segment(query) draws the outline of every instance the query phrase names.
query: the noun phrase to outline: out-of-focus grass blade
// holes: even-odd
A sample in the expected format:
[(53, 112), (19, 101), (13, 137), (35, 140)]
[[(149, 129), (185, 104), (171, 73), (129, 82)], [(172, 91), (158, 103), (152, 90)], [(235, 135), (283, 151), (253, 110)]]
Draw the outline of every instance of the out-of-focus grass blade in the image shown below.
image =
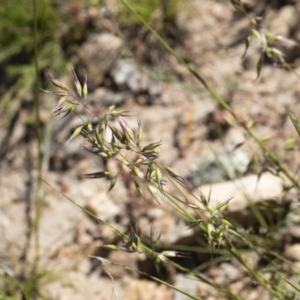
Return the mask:
[(96, 173), (82, 174), (80, 176), (81, 178), (94, 179), (102, 178), (106, 178), (109, 174), (109, 172), (94, 172)]
[(242, 59), (245, 58), (247, 51), (251, 43), (251, 36), (250, 35), (248, 36), (247, 37), (245, 41), (245, 50), (242, 56)]
[(109, 194), (112, 189), (113, 189), (117, 182), (118, 175), (117, 175), (111, 179), (110, 187), (109, 188), (107, 192), (107, 196)]
[(280, 277), (290, 285), (296, 290), (299, 292), (300, 292), (300, 287), (296, 285), (289, 280), (278, 272), (276, 272)]
[(257, 80), (259, 78), (261, 71), (261, 70), (263, 66), (263, 60), (262, 56), (261, 56), (257, 63), (256, 68), (257, 72), (257, 76), (255, 80)]
[(290, 112), (289, 115), (289, 116), (299, 136), (300, 136), (300, 121), (295, 118)]

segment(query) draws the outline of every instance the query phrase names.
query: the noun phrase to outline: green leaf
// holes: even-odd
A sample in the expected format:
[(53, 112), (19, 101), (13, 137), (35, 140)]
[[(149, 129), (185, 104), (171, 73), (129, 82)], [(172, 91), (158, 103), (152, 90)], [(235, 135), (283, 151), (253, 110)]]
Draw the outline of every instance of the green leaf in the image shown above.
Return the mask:
[(216, 208), (217, 211), (220, 212), (224, 211), (227, 207), (229, 203), (233, 198), (234, 197), (230, 197), (229, 199), (219, 204)]
[(299, 136), (300, 136), (300, 121), (295, 118), (290, 112), (289, 115), (289, 116)]
[(117, 175), (111, 179), (110, 186), (107, 192), (108, 195), (109, 193), (112, 189), (113, 189), (117, 182), (117, 179), (118, 175)]
[(221, 219), (221, 221), (226, 227), (226, 228), (230, 227), (234, 227), (233, 226), (229, 221), (225, 219)]
[(212, 223), (208, 223), (207, 226), (207, 232), (209, 240), (211, 240), (212, 236), (212, 235), (215, 231), (215, 228), (213, 224)]
[(112, 125), (108, 124), (109, 127), (112, 132), (112, 133), (119, 141), (123, 143), (124, 141), (124, 136), (123, 132), (120, 131), (114, 127)]
[(242, 11), (243, 9), (243, 4), (241, 0), (231, 0), (231, 3), (236, 10), (238, 11)]
[(63, 117), (63, 118), (65, 117), (75, 110), (75, 109), (78, 104), (78, 102), (76, 102), (71, 104), (66, 108), (65, 112), (66, 110), (66, 112)]
[(65, 146), (73, 139), (78, 136), (81, 132), (83, 128), (86, 124), (84, 124), (76, 128), (72, 135), (67, 141), (64, 145)]
[(159, 196), (161, 196), (162, 195), (160, 191), (157, 188), (150, 184), (147, 185), (148, 189), (150, 192), (152, 196), (157, 202), (158, 204), (159, 202)]
[(138, 120), (138, 129), (137, 136), (137, 140), (138, 146), (141, 142), (143, 137), (143, 131), (141, 126), (141, 122), (142, 121)]
[(300, 286), (295, 285), (292, 281), (289, 280), (278, 272), (275, 273), (277, 274), (290, 285), (296, 290), (299, 292), (300, 292)]
[[(103, 245), (100, 247), (107, 249), (115, 251), (117, 251), (120, 249), (118, 247), (112, 244), (107, 244), (109, 245)], [(93, 257), (98, 258), (95, 256), (90, 256)]]
[(162, 184), (161, 182), (162, 178), (162, 174), (160, 170), (158, 169), (160, 168), (156, 168), (155, 173), (156, 177), (156, 181), (160, 188)]
[(144, 147), (143, 146), (142, 152), (143, 152), (147, 151), (152, 150), (161, 145), (161, 143), (159, 142), (155, 143), (152, 143)]
[(291, 150), (295, 149), (295, 145), (294, 147), (295, 142), (297, 142), (298, 138), (294, 137), (290, 138), (285, 141), (285, 149), (287, 150)]
[(102, 172), (98, 172), (86, 174), (81, 174), (80, 177), (82, 178), (93, 179), (104, 178), (108, 177), (110, 173), (108, 172), (103, 171), (105, 172), (100, 171)]
[(115, 107), (115, 105), (113, 105), (109, 107), (109, 112), (110, 112), (114, 111)]
[(242, 56), (242, 60), (246, 55), (247, 51), (250, 45), (252, 37), (249, 35), (248, 35), (245, 41), (245, 50)]
[(257, 76), (255, 80), (257, 80), (259, 78), (261, 71), (261, 70), (263, 66), (263, 59), (262, 54), (261, 56), (257, 63), (256, 68), (257, 72)]
[(257, 30), (253, 29), (252, 28), (252, 33), (257, 39), (261, 40), (262, 39), (261, 35)]
[(132, 174), (137, 177), (142, 179), (144, 178), (144, 174), (138, 167), (134, 166), (132, 170)]
[(121, 162), (121, 165), (123, 170), (126, 170), (127, 168), (130, 164), (128, 160), (124, 157), (123, 158)]
[(45, 73), (46, 75), (52, 83), (53, 85), (67, 92), (69, 91), (68, 87), (62, 82), (59, 80), (54, 78), (49, 74), (46, 72)]
[(195, 227), (201, 225), (199, 224), (203, 223), (203, 220), (194, 220), (196, 221), (188, 222), (187, 227), (187, 229), (191, 229)]
[(77, 92), (80, 97), (82, 97), (82, 88), (77, 76), (74, 70), (71, 70), (71, 76), (72, 74), (74, 84)]
[(250, 121), (246, 124), (246, 126), (249, 130), (250, 129), (253, 127), (254, 123), (254, 121), (252, 120)]
[(88, 94), (87, 81), (87, 72), (88, 71), (84, 70), (84, 82), (82, 90), (82, 96), (85, 101), (86, 99)]
[(143, 192), (141, 186), (135, 181), (134, 180), (135, 187), (138, 193), (142, 196), (143, 196)]

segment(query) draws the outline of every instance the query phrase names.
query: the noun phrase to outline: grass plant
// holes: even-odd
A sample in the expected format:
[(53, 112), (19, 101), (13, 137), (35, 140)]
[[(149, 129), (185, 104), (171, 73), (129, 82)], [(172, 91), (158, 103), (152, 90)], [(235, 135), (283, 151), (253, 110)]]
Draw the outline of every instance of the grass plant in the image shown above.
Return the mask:
[[(79, 135), (83, 136), (89, 145), (83, 147), (89, 152), (105, 160), (116, 160), (122, 167), (121, 173), (126, 173), (130, 176), (141, 199), (147, 203), (150, 194), (157, 202), (164, 201), (186, 222), (188, 227), (198, 227), (206, 234), (208, 250), (212, 253), (217, 253), (221, 249), (226, 249), (228, 257), (234, 257), (246, 271), (251, 278), (261, 285), (276, 299), (291, 299), (287, 290), (278, 287), (277, 282), (281, 277), (272, 280), (268, 279), (265, 271), (256, 269), (243, 258), (240, 248), (256, 252), (261, 258), (270, 256), (293, 265), (293, 264), (279, 254), (271, 250), (273, 244), (271, 236), (269, 245), (265, 239), (259, 239), (232, 224), (222, 213), (227, 208), (228, 200), (216, 207), (211, 207), (209, 199), (196, 195), (187, 181), (168, 166), (164, 166), (159, 163), (160, 144), (159, 140), (149, 144), (143, 144), (144, 133), (139, 119), (135, 128), (130, 128), (126, 121), (131, 112), (121, 111), (111, 106), (105, 114), (101, 116), (91, 114), (91, 119), (96, 121), (82, 120), (82, 124), (76, 128), (67, 143)], [(194, 270), (190, 270), (171, 260), (170, 257), (180, 257), (182, 253), (176, 250), (169, 250), (160, 252), (156, 250), (159, 243), (158, 237), (151, 237), (150, 247), (143, 242), (138, 231), (133, 229), (129, 234), (120, 233), (105, 222), (96, 218), (102, 223), (110, 227), (120, 238), (123, 242), (123, 246), (111, 245), (102, 246), (110, 250), (143, 253), (152, 258), (156, 264), (169, 264), (181, 271), (211, 286), (231, 299), (243, 299), (238, 294), (234, 294), (227, 289), (214, 283)], [(77, 107), (82, 106), (91, 112), (86, 101), (88, 93), (87, 88), (87, 74), (82, 85), (73, 71), (72, 73), (76, 94), (60, 80), (54, 78), (48, 74), (49, 79), (59, 90), (55, 92), (48, 92), (60, 98), (52, 112), (57, 116), (65, 116), (76, 111)], [(99, 172), (83, 174), (81, 178), (94, 179), (105, 178), (111, 182), (107, 194), (116, 186), (120, 173), (112, 174), (105, 170), (99, 170)], [(253, 212), (266, 230), (270, 230), (258, 208), (252, 204)], [(133, 161), (127, 153), (132, 152), (137, 156)], [(168, 188), (171, 184), (177, 192), (170, 193)], [(260, 141), (259, 145), (263, 145), (263, 150), (271, 151)], [(187, 295), (192, 299), (201, 299), (191, 295)], [(281, 171), (286, 169), (279, 163)], [(249, 132), (249, 126), (243, 126)], [(155, 281), (162, 282), (157, 277)], [(185, 291), (179, 290), (186, 295)], [(172, 287), (178, 291), (176, 287)]]
[[(45, 192), (42, 185), (43, 170), (47, 164), (48, 149), (43, 146), (48, 145), (51, 135), (47, 134), (51, 129), (51, 121), (45, 126), (41, 123), (40, 110), (40, 101), (41, 71), (50, 66), (63, 73), (66, 64), (61, 43), (63, 31), (56, 31), (53, 25), (60, 27), (62, 23), (62, 16), (50, 1), (8, 1), (4, 0), (0, 7), (1, 22), (0, 27), (0, 41), (3, 50), (0, 55), (0, 67), (5, 75), (2, 79), (11, 82), (10, 88), (5, 91), (0, 100), (1, 127), (10, 127), (13, 132), (14, 121), (24, 107), (24, 101), (28, 99), (28, 94), (32, 93), (33, 105), (34, 109), (28, 111), (28, 123), (34, 124), (37, 150), (36, 161), (24, 168), (27, 170), (29, 187), (27, 207), (27, 242), (25, 246), (22, 264), (16, 273), (10, 269), (5, 262), (1, 262), (0, 284), (0, 299), (42, 299), (46, 298), (41, 293), (41, 288), (45, 283), (53, 281), (55, 277), (52, 272), (39, 265), (41, 255), (40, 251), (39, 230)], [(34, 244), (34, 258), (28, 259), (28, 253)], [(2, 142), (8, 145), (11, 132), (9, 132)], [(2, 157), (9, 148), (3, 147)], [(32, 175), (35, 167), (37, 171), (37, 176)]]
[[(112, 106), (103, 116), (91, 115), (91, 119), (97, 119), (97, 123), (82, 119), (82, 124), (75, 129), (68, 142), (77, 136), (82, 135), (89, 145), (85, 149), (105, 160), (115, 160), (122, 165), (122, 171), (130, 176), (142, 201), (147, 201), (149, 193), (157, 202), (164, 201), (186, 222), (188, 227), (198, 227), (206, 234), (209, 253), (226, 252), (225, 257), (235, 258), (251, 279), (267, 290), (272, 299), (294, 299), (298, 288), (283, 273), (282, 262), (295, 267), (293, 263), (277, 252), (272, 250), (275, 240), (270, 236), (269, 243), (264, 239), (260, 239), (255, 235), (250, 234), (232, 223), (224, 216), (223, 211), (227, 208), (228, 200), (216, 207), (211, 207), (209, 199), (195, 195), (187, 181), (168, 166), (164, 166), (159, 163), (160, 144), (159, 140), (149, 144), (143, 144), (143, 131), (139, 119), (135, 128), (130, 128), (125, 120), (131, 113), (121, 111)], [(235, 121), (259, 146), (280, 174), (288, 179), (292, 187), (299, 191), (300, 187), (297, 178), (281, 163), (279, 158), (252, 131), (252, 123), (246, 123), (234, 112), (230, 106), (204, 78), (182, 59), (133, 7), (124, 0), (121, 0), (125, 7), (143, 23), (170, 53), (175, 56), (204, 87), (219, 104), (224, 109), (231, 114)], [(180, 256), (181, 252), (177, 250), (171, 250), (160, 252), (156, 250), (159, 242), (156, 236), (151, 237), (151, 248), (143, 242), (138, 231), (133, 229), (129, 234), (120, 233), (111, 228), (123, 240), (123, 246), (111, 245), (103, 246), (111, 250), (143, 253), (152, 258), (156, 264), (171, 264), (177, 269), (211, 286), (231, 299), (244, 299), (240, 296), (206, 278), (196, 271), (188, 269), (173, 261), (169, 258)], [(49, 79), (59, 90), (52, 94), (61, 97), (54, 109), (54, 115), (65, 115), (75, 112), (78, 106), (83, 106), (89, 111), (86, 101), (87, 95), (87, 75), (82, 85), (74, 72), (72, 72), (76, 94), (60, 81), (48, 75)], [(261, 51), (272, 59), (277, 66), (291, 68), (285, 61), (283, 53), (273, 46), (274, 39), (282, 42), (282, 38), (260, 31), (260, 23), (255, 19), (250, 19), (253, 27), (251, 34), (261, 41)], [(271, 280), (267, 275), (268, 268), (256, 269), (243, 258), (242, 251), (243, 247), (247, 251), (253, 251), (266, 260), (273, 273)], [(98, 172), (82, 175), (82, 177), (92, 179), (105, 178), (111, 181), (107, 194), (114, 188), (118, 180), (119, 173), (111, 174), (103, 169)], [(271, 230), (257, 206), (251, 205), (254, 214), (267, 231)], [(153, 279), (167, 285), (193, 299), (200, 299), (158, 279)], [(246, 14), (241, 1), (231, 1), (235, 8)], [(283, 280), (295, 288), (295, 293), (290, 292), (283, 284), (278, 284)], [(259, 76), (263, 65), (262, 55), (257, 64), (257, 76)], [(133, 160), (126, 153), (133, 152), (138, 156)], [(170, 193), (167, 187), (172, 185), (176, 192)], [(293, 123), (298, 130), (297, 119), (291, 117)], [(246, 39), (246, 51), (250, 43), (250, 37)]]
[[(227, 218), (225, 213), (229, 200), (224, 199), (223, 203), (215, 207), (211, 205), (210, 200), (195, 192), (187, 181), (173, 169), (160, 163), (160, 137), (150, 143), (145, 143), (142, 121), (137, 120), (135, 127), (130, 127), (126, 119), (131, 116), (131, 112), (120, 110), (113, 105), (102, 115), (95, 115), (87, 102), (88, 90), (88, 74), (84, 74), (82, 83), (73, 70), (72, 73), (75, 91), (60, 80), (47, 73), (48, 78), (57, 90), (46, 92), (58, 99), (53, 111), (54, 116), (66, 116), (72, 113), (80, 118), (81, 124), (75, 128), (66, 145), (79, 135), (83, 136), (87, 144), (84, 147), (86, 151), (105, 161), (114, 160), (122, 167), (118, 173), (111, 173), (104, 169), (97, 172), (80, 175), (84, 179), (107, 179), (110, 183), (107, 194), (115, 188), (121, 173), (126, 173), (131, 180), (145, 205), (150, 201), (167, 204), (174, 213), (185, 222), (188, 228), (198, 228), (206, 238), (206, 245), (197, 247), (175, 246), (164, 245), (165, 250), (161, 250), (164, 243), (158, 236), (151, 232), (150, 241), (145, 242), (138, 229), (133, 227), (130, 232), (121, 232), (69, 198), (61, 192), (57, 192), (100, 223), (110, 228), (115, 235), (119, 237), (121, 245), (112, 244), (101, 246), (112, 251), (138, 252), (150, 257), (157, 266), (168, 265), (208, 285), (229, 299), (245, 299), (240, 295), (206, 277), (200, 272), (210, 264), (216, 264), (222, 261), (235, 259), (239, 266), (255, 284), (263, 287), (268, 292), (270, 299), (297, 299), (300, 289), (299, 285), (290, 280), (291, 275), (299, 275), (299, 269), (296, 264), (282, 255), (276, 248), (278, 224), (272, 227), (266, 222), (260, 208), (254, 204), (250, 206), (260, 225), (268, 234), (262, 238), (257, 233), (246, 230)], [(172, 55), (176, 57), (220, 105), (225, 110), (232, 116), (235, 121), (257, 144), (270, 163), (270, 167), (275, 168), (277, 174), (287, 179), (292, 190), (300, 191), (299, 179), (282, 163), (277, 155), (268, 148), (265, 142), (256, 136), (252, 129), (253, 122), (245, 123), (216, 90), (206, 79), (188, 64), (170, 47), (162, 36), (153, 29), (140, 7), (124, 0), (120, 0), (130, 13), (144, 25)], [(52, 279), (48, 271), (43, 271), (38, 263), (40, 257), (38, 237), (36, 241), (36, 263), (30, 270), (26, 278), (19, 278), (6, 269), (1, 277), (3, 284), (0, 288), (0, 299), (41, 299), (46, 298), (39, 293), (39, 287), (45, 281)], [(38, 50), (37, 46), (44, 43), (39, 40), (37, 2), (33, 0), (34, 32), (34, 62), (30, 70), (34, 79), (29, 83), (20, 82), (30, 90), (35, 82), (35, 114), (38, 145), (38, 181), (43, 178), (42, 167), (43, 161), (41, 128), (39, 112), (39, 72), (49, 65), (37, 59), (43, 50)], [(284, 54), (273, 45), (274, 41), (286, 43), (287, 39), (262, 31), (260, 20), (250, 18), (251, 34), (246, 40), (246, 51), (250, 44), (251, 37), (257, 38), (261, 43), (261, 55), (257, 65), (257, 74), (259, 78), (263, 65), (263, 55), (267, 55), (274, 63), (276, 67), (284, 67), (292, 71), (291, 66), (285, 62)], [(195, 269), (188, 269), (172, 259), (184, 256), (186, 252), (209, 253), (213, 256), (212, 262), (207, 262)], [(185, 295), (191, 299), (202, 299), (198, 296), (190, 294), (183, 290), (152, 275), (142, 273), (157, 282), (163, 284)], [(244, 258), (244, 252), (253, 252), (266, 262), (263, 266), (256, 268)], [(37, 210), (34, 231), (38, 235), (39, 220), (42, 216), (40, 210), (42, 198), (38, 189), (36, 206)], [(231, 1), (235, 8), (247, 17), (242, 1)], [(77, 112), (79, 107), (83, 107), (90, 115), (88, 119), (82, 119)], [(291, 121), (300, 136), (299, 120), (290, 114)], [(11, 53), (16, 56), (21, 49), (12, 47)], [(101, 257), (95, 257), (103, 263), (112, 263)], [(0, 105), (7, 107), (6, 97)], [(140, 270), (129, 269), (133, 272), (143, 273)], [(3, 54), (5, 59), (9, 59), (9, 54)], [(129, 268), (119, 264), (120, 268)], [(41, 189), (41, 181), (37, 187)], [(283, 216), (278, 222), (283, 222)], [(10, 5), (8, 1), (4, 5)], [(4, 28), (0, 26), (0, 32)], [(16, 90), (12, 90), (10, 96)]]

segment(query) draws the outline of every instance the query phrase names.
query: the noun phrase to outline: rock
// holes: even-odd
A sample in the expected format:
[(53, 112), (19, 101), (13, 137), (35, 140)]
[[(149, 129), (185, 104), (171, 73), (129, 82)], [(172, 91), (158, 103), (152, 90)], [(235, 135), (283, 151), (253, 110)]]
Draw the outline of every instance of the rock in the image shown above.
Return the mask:
[(100, 84), (102, 80), (104, 75), (109, 71), (121, 53), (122, 45), (123, 44), (121, 39), (111, 34), (107, 33), (103, 33), (101, 34), (97, 34), (91, 35), (88, 39), (82, 46), (79, 52), (80, 59), (86, 68), (89, 78), (89, 85), (93, 88)]
[(92, 212), (103, 221), (110, 221), (115, 220), (116, 216), (121, 215), (123, 209), (120, 205), (116, 205), (113, 200), (108, 197), (105, 192), (99, 194), (99, 193), (87, 201), (86, 208)]
[(159, 218), (164, 217), (165, 213), (166, 212), (162, 209), (157, 207), (152, 207), (147, 210), (147, 216), (151, 219), (155, 220)]
[[(164, 244), (174, 244), (179, 240), (183, 238), (192, 236), (195, 232), (191, 229), (186, 229), (186, 223), (182, 220), (178, 220), (176, 216), (166, 212), (165, 212), (149, 223), (149, 217), (147, 218), (143, 217), (139, 219), (139, 225), (141, 229), (143, 236), (147, 236), (151, 238), (150, 236), (151, 232), (155, 234), (160, 236), (160, 241), (163, 241)], [(158, 214), (158, 211), (154, 212)], [(153, 210), (151, 214), (152, 216)]]
[(242, 279), (234, 282), (229, 286), (229, 291), (234, 294), (239, 296), (243, 299), (251, 300), (264, 299), (268, 299), (271, 297), (269, 292), (268, 291), (265, 287), (261, 285), (256, 286), (256, 288), (252, 288), (255, 283), (255, 281), (249, 277), (246, 277)]
[(283, 236), (286, 240), (289, 239), (294, 239), (292, 238), (299, 239), (300, 237), (300, 233), (299, 229), (300, 223), (300, 216), (298, 212), (297, 214), (297, 210), (288, 213), (285, 220), (285, 224), (284, 226), (281, 230), (281, 236)]
[[(210, 207), (216, 207), (229, 200), (227, 208), (224, 212), (226, 216), (230, 217), (243, 226), (249, 227), (257, 224), (257, 219), (253, 213), (249, 204), (250, 203), (256, 205), (256, 207), (260, 212), (263, 218), (266, 216), (266, 211), (269, 212), (268, 221), (270, 217), (275, 223), (278, 216), (272, 208), (278, 208), (283, 210), (286, 208), (281, 204), (285, 203), (283, 199), (283, 180), (280, 178), (269, 173), (263, 173), (260, 178), (256, 175), (250, 175), (236, 180), (213, 184), (201, 186), (197, 192), (197, 190), (193, 191), (198, 194), (201, 193), (205, 198), (210, 200)], [(199, 200), (195, 204), (199, 206)]]
[(204, 157), (200, 160), (198, 164), (193, 166), (190, 172), (189, 179), (194, 186), (199, 186), (202, 184), (214, 183), (221, 182), (229, 178), (235, 178), (239, 175), (243, 174), (247, 169), (250, 160), (244, 151), (236, 150), (231, 155), (227, 154), (222, 154), (217, 157)]
[(280, 178), (269, 173), (263, 173), (260, 178), (256, 175), (250, 175), (237, 180), (218, 183), (211, 185), (205, 185), (200, 187), (201, 194), (205, 197), (210, 197), (210, 205), (214, 207), (232, 197), (232, 201), (229, 201), (227, 210), (230, 212), (243, 211), (248, 205), (249, 199), (254, 205), (262, 201), (274, 200), (276, 201), (281, 199), (283, 187), (283, 180)]
[(4, 173), (0, 176), (1, 194), (2, 199), (0, 205), (0, 230), (2, 242), (0, 244), (0, 254), (7, 267), (13, 268), (16, 263), (17, 268), (16, 258), (22, 256), (23, 253), (28, 245), (27, 244), (28, 225), (30, 217), (28, 210), (31, 200), (29, 195), (28, 197), (28, 189), (30, 189), (28, 174), (25, 170), (19, 171), (15, 170), (4, 169)]
[(230, 128), (229, 128), (227, 133), (226, 134), (224, 141), (226, 148), (229, 152), (233, 151), (237, 147), (240, 145), (241, 145), (246, 142), (245, 135), (244, 131), (240, 128), (232, 127)]
[(151, 80), (149, 86), (148, 91), (150, 95), (151, 96), (153, 97), (160, 96), (162, 92), (163, 86), (162, 82), (154, 81), (156, 80)]
[(201, 282), (197, 281), (197, 297), (198, 295), (201, 299), (210, 300), (216, 300), (214, 299), (222, 300), (229, 299), (225, 296), (220, 292), (219, 292), (213, 287), (203, 282)]
[(137, 65), (130, 61), (123, 59), (119, 59), (110, 71), (110, 75), (118, 86), (123, 86), (128, 88), (132, 92), (136, 94), (142, 92), (146, 92), (152, 97), (156, 97), (160, 95), (162, 91), (162, 84), (151, 78), (139, 68)]
[[(197, 293), (197, 291), (198, 281), (190, 278), (185, 275), (181, 274), (178, 274), (176, 277), (175, 287), (180, 289), (192, 295), (196, 295)], [(191, 298), (177, 291), (174, 291), (174, 300), (188, 300)]]
[(233, 266), (231, 263), (222, 263), (220, 266), (220, 268), (223, 273), (224, 279), (226, 283), (231, 282), (239, 280), (243, 276), (243, 272), (242, 272), (240, 267)]
[(88, 103), (92, 103), (94, 106), (99, 107), (99, 111), (103, 105), (107, 106), (116, 105), (120, 105), (124, 103), (127, 98), (131, 96), (131, 94), (129, 91), (119, 92), (112, 92), (111, 90), (101, 87), (100, 88), (96, 88), (93, 92), (88, 95), (87, 100)]
[(280, 35), (287, 36), (289, 35), (289, 31), (295, 19), (296, 14), (295, 9), (292, 5), (287, 5), (283, 7), (276, 13), (276, 18), (272, 18), (272, 22), (270, 22), (269, 28), (270, 32), (277, 34), (280, 33)]
[(244, 151), (235, 151), (230, 155), (226, 154), (220, 155), (218, 159), (222, 169), (225, 170), (226, 175), (230, 178), (235, 178), (240, 174), (242, 174), (246, 172), (250, 160)]
[(210, 184), (224, 181), (226, 178), (224, 172), (219, 166), (216, 161), (214, 157), (203, 157), (197, 164), (192, 166), (190, 170), (190, 175), (189, 173), (188, 179), (192, 184), (195, 187), (201, 186), (201, 185), (210, 183)]
[(136, 70), (136, 66), (132, 63), (124, 59), (119, 59), (114, 66), (110, 71), (110, 75), (111, 75), (114, 81), (117, 85), (124, 85), (126, 84), (129, 77), (133, 75), (135, 71), (140, 72)]
[[(114, 281), (110, 278), (103, 277), (99, 278), (99, 274), (95, 272), (87, 276), (83, 273), (76, 272), (69, 270), (66, 276), (60, 279), (62, 280), (50, 281), (49, 283), (41, 285), (41, 291), (49, 297), (49, 299), (60, 299), (65, 300), (70, 299), (74, 300), (91, 299), (107, 300), (108, 299), (124, 299), (123, 287), (121, 285), (119, 281)], [(57, 273), (54, 274), (58, 277)]]
[(294, 261), (300, 262), (300, 244), (298, 243), (296, 244), (288, 245), (285, 250), (285, 255), (290, 259)]
[(157, 299), (172, 300), (173, 298), (173, 291), (165, 286), (163, 285), (159, 285), (159, 287), (156, 283), (145, 280), (134, 280), (131, 278), (127, 278), (123, 281), (126, 286), (126, 291), (123, 299), (126, 300), (150, 300)]
[[(118, 279), (123, 277), (127, 275), (130, 275), (134, 277), (132, 278), (136, 278), (138, 274), (133, 273), (131, 270), (132, 270), (136, 270), (137, 268), (137, 264), (136, 262), (139, 255), (138, 253), (129, 253), (122, 251), (111, 251), (107, 259), (113, 263), (110, 263), (106, 264), (105, 269), (105, 270), (107, 274), (109, 273), (113, 278)], [(124, 268), (124, 265), (125, 266), (131, 269), (130, 271), (129, 269)]]

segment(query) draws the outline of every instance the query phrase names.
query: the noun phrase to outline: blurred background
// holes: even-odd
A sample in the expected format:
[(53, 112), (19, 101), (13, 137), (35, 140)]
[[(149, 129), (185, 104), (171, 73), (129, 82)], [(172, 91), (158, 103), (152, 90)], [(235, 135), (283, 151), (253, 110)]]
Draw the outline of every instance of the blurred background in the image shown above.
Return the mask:
[[(79, 174), (105, 170), (116, 172), (119, 167), (115, 162), (107, 163), (83, 150), (84, 139), (79, 137), (64, 145), (80, 122), (76, 115), (53, 117), (52, 110), (59, 98), (42, 90), (56, 91), (47, 78), (45, 71), (73, 88), (70, 70), (75, 70), (82, 83), (84, 70), (87, 71), (89, 92), (87, 103), (94, 114), (102, 114), (112, 105), (132, 114), (127, 121), (133, 127), (140, 118), (148, 142), (162, 141), (160, 162), (173, 168), (195, 188), (227, 182), (231, 179), (261, 174), (270, 168), (269, 160), (259, 148), (218, 104), (184, 66), (177, 61), (149, 31), (141, 21), (126, 8), (122, 1), (72, 0), (61, 1), (57, 0), (2, 0), (0, 7), (0, 213), (0, 299), (110, 299), (113, 285), (110, 275), (115, 279), (115, 287), (120, 299), (187, 299), (171, 290), (120, 267), (102, 264), (89, 256), (100, 256), (162, 278), (189, 290), (189, 292), (205, 299), (222, 299), (212, 291), (168, 268), (158, 273), (150, 259), (136, 253), (111, 252), (99, 246), (107, 244), (118, 244), (118, 238), (106, 227), (96, 222), (61, 195), (65, 195), (123, 232), (127, 232), (138, 220), (142, 235), (147, 241), (152, 227), (158, 230), (165, 247), (186, 246), (191, 257), (182, 264), (201, 271), (234, 290), (236, 281), (241, 282), (248, 299), (260, 299), (262, 291), (243, 280), (243, 273), (226, 259), (217, 264), (205, 265), (212, 257), (204, 250), (208, 245), (194, 229), (186, 230), (186, 224), (165, 207), (154, 202), (146, 204), (139, 196), (126, 176), (121, 178), (114, 190), (106, 197), (110, 182), (103, 179), (89, 181), (80, 179)], [(257, 63), (262, 55), (261, 44), (254, 39), (244, 57), (245, 43), (251, 27), (248, 17), (260, 16), (262, 30), (296, 41), (277, 46), (285, 53), (285, 60), (300, 74), (300, 50), (296, 43), (300, 42), (300, 1), (244, 0), (247, 16), (233, 7), (229, 1), (127, 0), (128, 4), (189, 64), (202, 74), (244, 121), (254, 123), (253, 130), (278, 156), (291, 172), (298, 175), (300, 163), (296, 132), (288, 114), (300, 115), (300, 86), (298, 76), (284, 68), (278, 68), (268, 56), (264, 56), (263, 67), (257, 80)], [(290, 214), (290, 207), (280, 206), (287, 210), (278, 218), (272, 214), (271, 221), (275, 233), (270, 238), (279, 251), (299, 262), (298, 214)], [(248, 217), (240, 225), (260, 233), (259, 223), (249, 215), (246, 204), (236, 213)], [(272, 180), (261, 188), (265, 191), (272, 191), (280, 183)], [(274, 197), (294, 201), (298, 195), (282, 195), (282, 189)], [(76, 114), (87, 120), (91, 119), (90, 113), (81, 108)], [(253, 264), (259, 265), (260, 259), (253, 256)], [(232, 196), (223, 192), (224, 201)]]

